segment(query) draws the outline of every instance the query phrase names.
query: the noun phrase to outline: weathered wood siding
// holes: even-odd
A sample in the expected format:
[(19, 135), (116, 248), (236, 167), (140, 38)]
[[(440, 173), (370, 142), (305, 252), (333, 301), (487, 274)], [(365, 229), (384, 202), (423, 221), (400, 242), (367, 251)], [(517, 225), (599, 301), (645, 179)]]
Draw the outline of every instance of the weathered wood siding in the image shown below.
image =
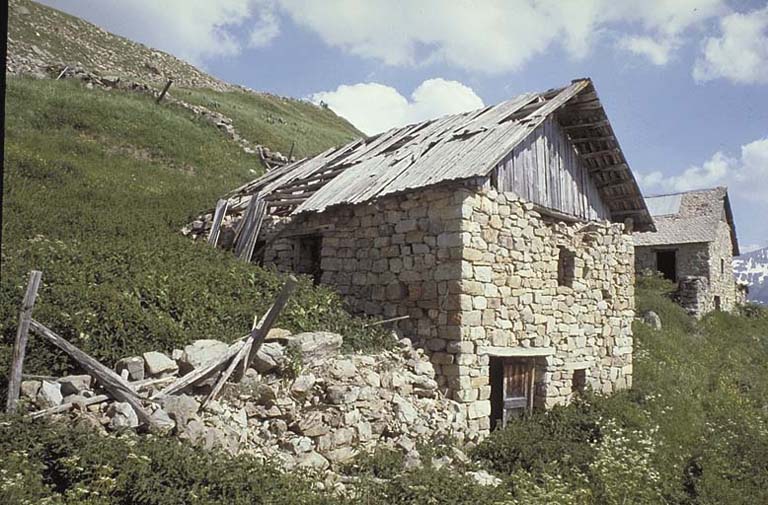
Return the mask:
[(500, 162), (496, 169), (497, 190), (512, 192), (532, 202), (551, 209), (577, 217), (592, 220), (610, 220), (610, 213), (607, 205), (603, 202), (595, 185), (587, 170), (583, 165), (573, 145), (556, 120), (550, 117)]

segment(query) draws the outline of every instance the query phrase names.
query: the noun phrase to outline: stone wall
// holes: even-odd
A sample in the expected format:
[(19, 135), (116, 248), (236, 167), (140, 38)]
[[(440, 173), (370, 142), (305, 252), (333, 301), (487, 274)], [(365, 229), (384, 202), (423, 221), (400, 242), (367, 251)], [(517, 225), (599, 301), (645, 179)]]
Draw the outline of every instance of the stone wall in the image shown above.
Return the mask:
[(736, 286), (732, 265), (732, 246), (729, 226), (724, 220), (719, 223), (714, 241), (706, 243), (678, 244), (639, 247), (635, 249), (635, 262), (637, 271), (656, 270), (656, 252), (664, 250), (676, 250), (676, 267), (679, 287), (677, 296), (681, 304), (693, 315), (698, 317), (717, 309), (716, 297), (719, 298), (720, 310), (731, 311), (738, 304)]
[[(631, 237), (622, 233), (623, 225), (603, 223), (565, 223), (545, 219), (527, 203), (510, 194), (492, 191), (466, 192), (462, 205), (462, 240), (464, 244), (460, 306), (461, 335), (460, 350), (454, 357), (455, 367), (442, 370), (449, 377), (458, 400), (470, 402), (469, 417), (475, 412), (490, 413), (488, 360), (493, 356), (537, 356), (536, 390), (538, 403), (549, 406), (568, 402), (572, 396), (575, 370), (583, 370), (587, 382), (594, 390), (607, 393), (632, 385), (632, 337), (631, 322), (634, 315), (634, 258)], [(564, 249), (572, 260), (572, 272), (563, 279), (559, 259)]]
[[(495, 356), (522, 356), (536, 361), (536, 403), (542, 407), (567, 402), (571, 397), (576, 369), (596, 391), (607, 392), (631, 386), (634, 256), (630, 237), (622, 233), (623, 226), (604, 223), (565, 223), (543, 218), (530, 204), (513, 196), (469, 185), (453, 184), (380, 199), (375, 203), (344, 207), (267, 225), (265, 234), (281, 233), (265, 250), (264, 263), (288, 272), (305, 263), (304, 245), (314, 233), (321, 237), (319, 255), (322, 282), (333, 286), (346, 297), (353, 310), (383, 317), (411, 316), (399, 324), (401, 331), (429, 352), (441, 391), (464, 404), (471, 430), (486, 431), (490, 428), (490, 359)], [(569, 286), (558, 284), (560, 251), (570, 258)]]
[(733, 246), (731, 240), (730, 229), (727, 222), (723, 220), (718, 225), (715, 239), (709, 243), (709, 281), (710, 295), (708, 311), (716, 310), (715, 296), (720, 297), (720, 310), (732, 311), (737, 303), (736, 282), (733, 272)]
[(656, 254), (657, 251), (676, 250), (676, 267), (678, 279), (685, 277), (698, 276), (705, 276), (709, 269), (710, 260), (708, 243), (690, 243), (688, 244), (673, 244), (661, 246), (647, 246), (635, 248), (635, 267), (637, 272), (652, 271), (657, 271)]

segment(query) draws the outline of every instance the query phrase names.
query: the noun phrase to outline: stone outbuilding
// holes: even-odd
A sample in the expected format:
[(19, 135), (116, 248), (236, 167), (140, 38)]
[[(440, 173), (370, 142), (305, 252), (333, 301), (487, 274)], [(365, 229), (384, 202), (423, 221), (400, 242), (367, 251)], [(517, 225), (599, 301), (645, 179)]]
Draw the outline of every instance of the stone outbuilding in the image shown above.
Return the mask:
[(742, 290), (737, 287), (732, 266), (733, 257), (739, 255), (739, 251), (734, 222), (727, 190), (724, 186), (708, 189), (647, 197), (645, 202), (653, 217), (657, 231), (638, 232), (634, 234), (636, 268), (638, 272), (650, 270), (659, 272), (666, 278), (678, 284), (677, 298), (683, 307), (697, 317), (714, 310), (731, 311), (743, 297)]
[(353, 311), (386, 318), (409, 316), (397, 323), (401, 332), (429, 352), (441, 391), (462, 403), (473, 429), (485, 432), (532, 408), (565, 403), (586, 387), (605, 393), (631, 386), (634, 306), (634, 249), (625, 225), (638, 230), (654, 230), (652, 219), (591, 81), (581, 78), (562, 88), (523, 95), (494, 106), (410, 125), (357, 141), (273, 171), (231, 193), (214, 211), (200, 217), (186, 232), (234, 250), (239, 256), (279, 270), (303, 273), (340, 291)]

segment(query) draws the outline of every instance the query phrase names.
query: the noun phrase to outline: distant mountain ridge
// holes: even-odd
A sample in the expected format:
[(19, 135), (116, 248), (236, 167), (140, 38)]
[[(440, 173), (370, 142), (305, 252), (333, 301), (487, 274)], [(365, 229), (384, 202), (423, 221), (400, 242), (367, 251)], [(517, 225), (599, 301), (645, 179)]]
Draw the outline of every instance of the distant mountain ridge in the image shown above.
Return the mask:
[(746, 253), (734, 258), (733, 263), (734, 274), (739, 282), (745, 283), (749, 285), (749, 300), (765, 304), (768, 304), (768, 247)]

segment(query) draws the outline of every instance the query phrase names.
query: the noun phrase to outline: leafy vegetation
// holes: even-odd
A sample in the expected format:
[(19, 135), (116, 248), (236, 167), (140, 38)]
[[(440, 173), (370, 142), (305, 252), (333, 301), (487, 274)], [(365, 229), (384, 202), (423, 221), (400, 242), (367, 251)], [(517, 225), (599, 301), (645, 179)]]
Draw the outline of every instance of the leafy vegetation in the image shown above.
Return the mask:
[(589, 498), (586, 503), (615, 504), (623, 503), (742, 504), (768, 503), (768, 310), (750, 307), (746, 315), (713, 313), (697, 323), (667, 297), (673, 285), (655, 278), (640, 278), (637, 293), (637, 312), (652, 310), (660, 314), (664, 327), (657, 331), (640, 322), (635, 323), (634, 389), (607, 397), (588, 396), (575, 404), (537, 413), (491, 435), (472, 454), (494, 471), (513, 479), (520, 495), (547, 496), (553, 503), (585, 503), (576, 499)]
[[(0, 281), (0, 368), (6, 369), (15, 331), (16, 317), (29, 269), (43, 270), (43, 284), (34, 316), (105, 363), (150, 350), (169, 351), (199, 337), (230, 341), (249, 331), (254, 315), (264, 312), (283, 282), (279, 275), (235, 260), (231, 254), (192, 242), (177, 231), (201, 210), (211, 206), (220, 195), (255, 176), (261, 168), (257, 161), (192, 114), (172, 106), (157, 106), (150, 98), (137, 94), (84, 89), (76, 83), (9, 78), (7, 86), (2, 258), (3, 275)], [(344, 333), (348, 347), (363, 348), (382, 345), (384, 332), (363, 328), (364, 322), (346, 313), (339, 297), (329, 289), (314, 287), (304, 278), (277, 324), (294, 331), (324, 329)], [(65, 356), (32, 338), (25, 369), (31, 373), (61, 373), (71, 365)]]

